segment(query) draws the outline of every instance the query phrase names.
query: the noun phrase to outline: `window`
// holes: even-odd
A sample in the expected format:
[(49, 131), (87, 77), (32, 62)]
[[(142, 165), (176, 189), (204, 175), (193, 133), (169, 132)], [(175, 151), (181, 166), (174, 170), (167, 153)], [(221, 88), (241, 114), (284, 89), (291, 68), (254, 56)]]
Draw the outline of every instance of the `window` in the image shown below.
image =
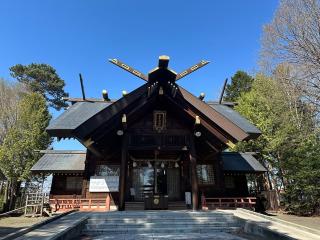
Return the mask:
[(166, 111), (154, 111), (154, 119), (153, 124), (154, 130), (155, 130), (159, 132), (165, 129), (166, 129)]
[(96, 175), (99, 176), (120, 176), (120, 169), (118, 165), (97, 165), (96, 170)]
[(234, 178), (235, 177), (226, 175), (225, 178), (225, 187), (229, 189), (231, 189), (235, 188), (235, 185)]
[(198, 183), (201, 184), (214, 184), (215, 182), (214, 177), (214, 173), (213, 166), (211, 165), (197, 165), (197, 169)]
[(81, 190), (82, 188), (82, 184), (83, 178), (81, 177), (66, 177), (66, 190), (74, 191), (75, 190)]

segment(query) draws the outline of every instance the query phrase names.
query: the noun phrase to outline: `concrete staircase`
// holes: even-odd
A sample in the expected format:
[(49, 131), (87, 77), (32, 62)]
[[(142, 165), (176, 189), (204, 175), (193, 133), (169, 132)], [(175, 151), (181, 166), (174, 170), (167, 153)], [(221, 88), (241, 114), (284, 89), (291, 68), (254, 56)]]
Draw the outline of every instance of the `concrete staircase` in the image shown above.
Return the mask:
[[(175, 236), (188, 236), (188, 239), (203, 239), (203, 235), (211, 237), (215, 234), (220, 233), (238, 233), (243, 231), (240, 224), (233, 216), (233, 214), (216, 211), (205, 212), (177, 211), (163, 210), (165, 211), (129, 211), (119, 212), (97, 213), (91, 213), (84, 230), (82, 231), (83, 235), (92, 237), (97, 236), (108, 236), (108, 238), (105, 237), (97, 239), (126, 239), (147, 238), (152, 235), (152, 240), (155, 236), (161, 239), (161, 236), (170, 236), (169, 239), (179, 239)], [(235, 236), (231, 239), (240, 239)], [(227, 239), (229, 238), (223, 237), (221, 239)], [(126, 236), (129, 236), (133, 238), (127, 238)]]

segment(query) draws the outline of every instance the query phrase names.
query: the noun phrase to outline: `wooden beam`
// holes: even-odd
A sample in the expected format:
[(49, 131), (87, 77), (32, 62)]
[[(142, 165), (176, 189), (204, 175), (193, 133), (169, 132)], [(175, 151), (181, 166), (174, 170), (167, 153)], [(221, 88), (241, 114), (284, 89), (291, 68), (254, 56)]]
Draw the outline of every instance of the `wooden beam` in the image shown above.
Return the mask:
[(247, 139), (251, 134), (242, 129), (228, 118), (218, 111), (204, 102), (200, 100), (192, 94), (180, 86), (179, 87), (179, 93), (177, 97), (179, 97), (186, 107), (193, 109), (193, 111), (201, 113), (200, 116), (207, 118), (208, 122), (212, 122), (220, 128), (234, 139), (240, 141)]
[(63, 101), (66, 101), (74, 103), (77, 102), (105, 102), (112, 103), (116, 101), (118, 100), (113, 100), (107, 101), (103, 99), (91, 98), (85, 98), (87, 99), (79, 98), (63, 97)]
[(81, 73), (79, 75), (81, 88), (82, 94), (82, 99), (85, 100), (86, 99), (85, 94), (83, 81)]
[(167, 68), (169, 63), (170, 57), (165, 55), (161, 55), (163, 56), (159, 56), (159, 60), (158, 67), (161, 68)]
[(100, 151), (95, 148), (94, 145), (95, 142), (90, 138), (85, 140), (82, 140), (77, 138), (80, 143), (81, 143), (89, 150), (95, 155), (100, 158), (103, 158), (103, 156)]
[(199, 196), (198, 198), (199, 193), (198, 182), (197, 172), (196, 165), (197, 167), (196, 151), (194, 143), (194, 136), (191, 135), (190, 140), (190, 145), (189, 156), (190, 160), (191, 176), (192, 197), (192, 206), (193, 210), (198, 210), (199, 206)]
[(109, 59), (109, 63), (110, 62), (119, 67), (140, 78), (145, 81), (148, 81), (148, 77), (139, 71), (134, 69), (134, 68), (131, 67), (117, 59)]
[(209, 61), (203, 60), (189, 68), (178, 74), (177, 73), (176, 80), (177, 81), (182, 78), (201, 68), (209, 63)]
[[(222, 142), (227, 145), (227, 143), (230, 143), (230, 139), (228, 138), (217, 129), (215, 128), (204, 119), (202, 118), (200, 118), (201, 125), (214, 135)], [(190, 116), (195, 119), (197, 115), (197, 114), (193, 112), (191, 108), (188, 108), (184, 106), (182, 106), (182, 103), (179, 103), (177, 98), (176, 98), (177, 100), (175, 101), (170, 98), (170, 96), (166, 95), (168, 99), (172, 104), (176, 105), (180, 109)]]
[(206, 142), (208, 146), (214, 150), (214, 151), (218, 153), (219, 152), (220, 152), (216, 147), (207, 140), (204, 142)]
[(93, 133), (95, 134), (92, 134), (94, 140), (98, 142), (99, 141), (103, 138), (115, 128), (119, 127), (123, 127), (122, 118), (122, 117), (124, 113), (125, 112), (127, 123), (126, 121), (126, 126), (133, 122), (139, 117), (145, 113), (144, 109), (145, 109), (146, 105), (151, 104), (155, 101), (157, 95), (153, 95), (148, 98), (144, 96), (134, 102), (133, 102), (125, 108), (124, 107), (123, 112), (119, 113), (115, 116), (111, 120), (105, 127), (100, 128)]
[(221, 93), (219, 100), (219, 104), (222, 104), (222, 102), (225, 90), (228, 79), (227, 77), (224, 82), (224, 83)]
[(127, 160), (127, 154), (128, 148), (127, 150), (128, 144), (128, 137), (127, 133), (124, 133), (122, 141), (121, 160), (120, 170), (119, 189), (119, 209), (120, 211), (124, 211), (125, 209), (125, 202), (126, 184), (126, 178)]

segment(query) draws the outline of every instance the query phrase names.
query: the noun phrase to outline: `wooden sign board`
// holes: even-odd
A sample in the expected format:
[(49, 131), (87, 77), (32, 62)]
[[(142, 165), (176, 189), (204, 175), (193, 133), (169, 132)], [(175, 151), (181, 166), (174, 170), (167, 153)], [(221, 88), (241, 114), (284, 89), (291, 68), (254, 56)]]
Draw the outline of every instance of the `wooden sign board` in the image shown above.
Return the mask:
[(90, 176), (89, 192), (119, 192), (119, 176), (92, 176), (91, 178)]

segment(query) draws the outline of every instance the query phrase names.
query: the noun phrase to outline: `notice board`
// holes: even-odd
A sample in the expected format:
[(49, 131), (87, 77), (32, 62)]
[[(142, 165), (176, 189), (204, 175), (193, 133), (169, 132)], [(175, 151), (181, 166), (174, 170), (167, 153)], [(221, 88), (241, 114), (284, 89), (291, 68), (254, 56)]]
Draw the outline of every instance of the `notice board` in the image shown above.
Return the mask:
[(92, 176), (91, 178), (90, 176), (89, 192), (119, 192), (119, 176)]

